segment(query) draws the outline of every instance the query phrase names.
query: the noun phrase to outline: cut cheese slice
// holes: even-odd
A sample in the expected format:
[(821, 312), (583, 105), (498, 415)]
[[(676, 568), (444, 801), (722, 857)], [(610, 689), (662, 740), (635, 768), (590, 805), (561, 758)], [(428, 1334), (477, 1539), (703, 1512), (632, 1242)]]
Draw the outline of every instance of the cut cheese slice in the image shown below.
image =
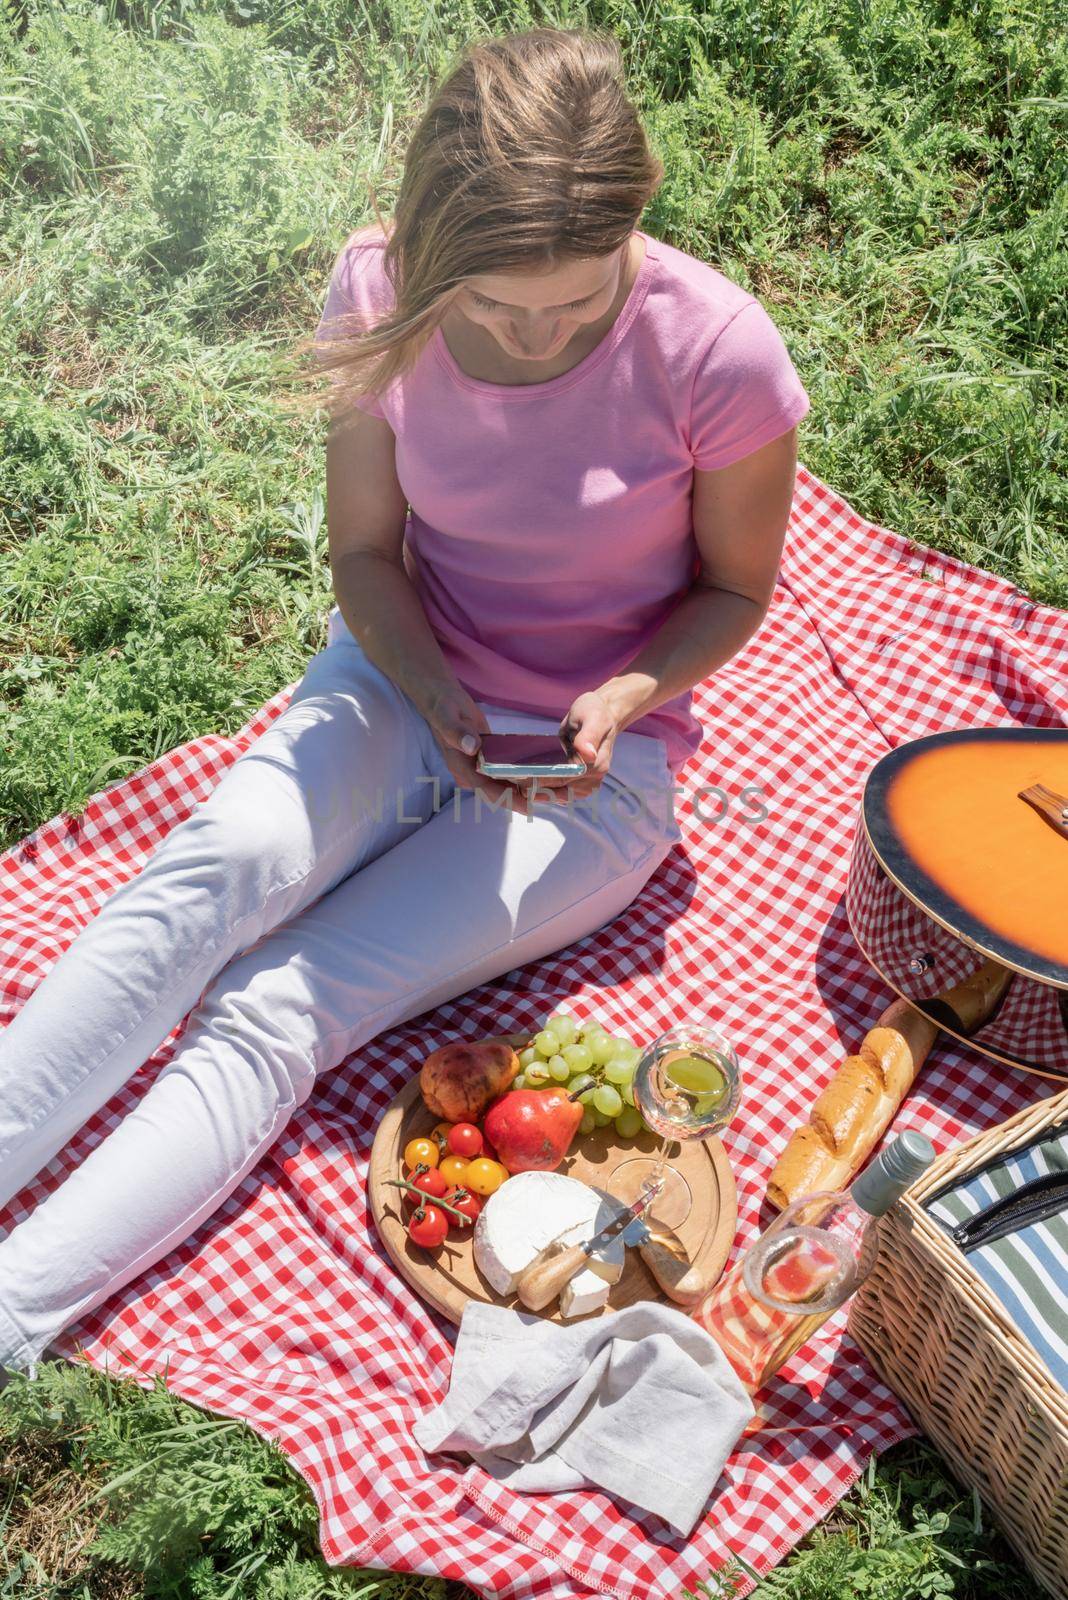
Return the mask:
[[(617, 1238), (610, 1241), (565, 1286), (560, 1295), (560, 1314), (566, 1319), (588, 1314), (601, 1308), (607, 1303), (611, 1288), (622, 1276), (625, 1260), (626, 1247)], [(572, 1244), (590, 1236), (581, 1230), (576, 1230), (563, 1242)], [(625, 1209), (609, 1198), (614, 1215)], [(597, 1223), (598, 1228), (605, 1226), (610, 1218), (606, 1217)]]
[(622, 1275), (626, 1247), (613, 1240), (600, 1260), (592, 1260), (566, 1284), (560, 1295), (560, 1314), (565, 1319), (586, 1315), (600, 1309), (607, 1303), (612, 1286)]
[[(476, 1266), (493, 1289), (503, 1297), (514, 1294), (520, 1277), (542, 1249), (557, 1239), (568, 1245), (588, 1239), (627, 1209), (609, 1195), (575, 1179), (556, 1173), (529, 1172), (512, 1176), (489, 1198), (476, 1223), (472, 1248)], [(561, 1315), (582, 1315), (606, 1303), (611, 1286), (622, 1274), (625, 1249), (616, 1239), (594, 1263), (590, 1263), (577, 1274), (561, 1296)]]

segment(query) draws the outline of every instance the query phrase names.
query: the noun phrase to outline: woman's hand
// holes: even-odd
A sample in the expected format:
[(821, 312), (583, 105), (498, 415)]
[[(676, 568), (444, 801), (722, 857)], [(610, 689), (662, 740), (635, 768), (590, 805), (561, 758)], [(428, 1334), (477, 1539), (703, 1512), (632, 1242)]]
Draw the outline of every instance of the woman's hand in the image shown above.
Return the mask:
[(551, 785), (554, 792), (548, 798), (563, 802), (586, 797), (598, 788), (609, 771), (615, 739), (622, 726), (606, 695), (599, 689), (584, 693), (576, 698), (560, 725), (560, 735), (587, 764), (587, 771), (580, 778), (539, 780), (537, 795), (547, 794)]
[(473, 698), (457, 681), (429, 685), (417, 702), (418, 708), (430, 727), (448, 768), (458, 787), (481, 793), (487, 801), (497, 804), (511, 795), (511, 809), (519, 814), (526, 814), (526, 799), (516, 786), (486, 777), (477, 770), (476, 763), (482, 734), (491, 732), (486, 716)]

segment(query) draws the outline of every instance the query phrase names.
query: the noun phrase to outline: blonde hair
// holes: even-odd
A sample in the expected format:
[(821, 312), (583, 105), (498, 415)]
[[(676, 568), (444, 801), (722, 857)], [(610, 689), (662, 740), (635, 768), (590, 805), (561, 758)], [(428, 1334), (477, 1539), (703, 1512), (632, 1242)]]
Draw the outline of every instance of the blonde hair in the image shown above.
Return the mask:
[(336, 416), (348, 410), (354, 397), (379, 393), (413, 364), (465, 279), (477, 274), (548, 271), (575, 258), (608, 255), (624, 245), (664, 175), (664, 167), (651, 151), (640, 118), (626, 91), (622, 53), (615, 35), (598, 30), (539, 27), (468, 44), (433, 95), (411, 136), (391, 226), (382, 219), (372, 188), (371, 203), (386, 240), (383, 265), (394, 294), (392, 313), (372, 326), (349, 328), (352, 318), (339, 319), (343, 337), (301, 340), (294, 354), (313, 356), (315, 370), (330, 374), (332, 393), (310, 397)]

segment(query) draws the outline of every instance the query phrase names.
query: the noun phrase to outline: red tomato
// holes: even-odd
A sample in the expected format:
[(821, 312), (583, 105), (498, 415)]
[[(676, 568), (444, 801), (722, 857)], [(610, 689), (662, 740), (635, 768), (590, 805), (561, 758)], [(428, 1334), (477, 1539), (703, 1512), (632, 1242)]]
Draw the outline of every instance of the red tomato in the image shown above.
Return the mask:
[(459, 1219), (448, 1213), (451, 1225), (464, 1232), (468, 1225), (473, 1225), (482, 1210), (482, 1203), (478, 1196), (461, 1185), (449, 1189), (443, 1198), (462, 1212), (469, 1220), (468, 1224), (461, 1223)]
[[(420, 1166), (408, 1179), (420, 1193), (432, 1199), (443, 1197), (449, 1188), (447, 1181), (438, 1169)], [(414, 1205), (418, 1203), (418, 1198), (410, 1189), (404, 1192), (408, 1203)]]
[(449, 1229), (448, 1213), (429, 1203), (419, 1207), (413, 1215), (408, 1228), (409, 1236), (414, 1244), (426, 1249), (434, 1249), (441, 1245), (447, 1236)]
[(483, 1147), (483, 1136), (478, 1127), (470, 1123), (457, 1123), (449, 1131), (447, 1142), (449, 1152), (457, 1156), (470, 1160), (480, 1155)]

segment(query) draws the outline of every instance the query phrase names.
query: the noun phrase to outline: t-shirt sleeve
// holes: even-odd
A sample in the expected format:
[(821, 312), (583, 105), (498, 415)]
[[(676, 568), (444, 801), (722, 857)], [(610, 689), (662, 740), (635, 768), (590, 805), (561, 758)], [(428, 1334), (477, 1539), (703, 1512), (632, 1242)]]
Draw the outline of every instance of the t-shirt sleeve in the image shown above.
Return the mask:
[(690, 445), (695, 468), (712, 471), (730, 465), (788, 431), (807, 414), (811, 402), (800, 381), (778, 329), (759, 301), (748, 301), (723, 328), (704, 357), (695, 377), (691, 406)]
[[(361, 247), (350, 238), (341, 249), (335, 261), (318, 325), (314, 337), (316, 342), (331, 339), (341, 339), (375, 322), (382, 316), (381, 297), (375, 294), (370, 275), (374, 260), (380, 253), (366, 246)], [(386, 414), (378, 397), (367, 395), (354, 399), (353, 404), (358, 408), (385, 420)]]

